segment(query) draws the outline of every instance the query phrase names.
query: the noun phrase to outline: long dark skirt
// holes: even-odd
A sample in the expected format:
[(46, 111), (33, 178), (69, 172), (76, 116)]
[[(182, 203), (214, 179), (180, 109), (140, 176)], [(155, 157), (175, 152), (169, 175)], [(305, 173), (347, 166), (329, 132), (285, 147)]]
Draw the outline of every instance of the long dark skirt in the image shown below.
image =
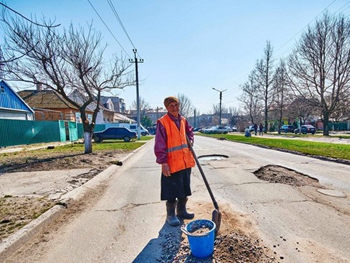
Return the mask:
[(188, 168), (175, 173), (172, 173), (170, 177), (167, 177), (162, 174), (161, 179), (161, 200), (173, 200), (176, 198), (184, 198), (191, 195), (190, 181), (191, 169), (192, 168)]

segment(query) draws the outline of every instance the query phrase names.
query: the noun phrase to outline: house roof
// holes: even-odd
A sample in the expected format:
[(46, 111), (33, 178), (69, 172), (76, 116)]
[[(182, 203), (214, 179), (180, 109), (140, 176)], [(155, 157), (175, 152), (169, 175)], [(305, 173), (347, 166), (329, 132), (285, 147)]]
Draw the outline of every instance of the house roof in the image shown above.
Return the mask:
[(136, 121), (127, 117), (122, 114), (118, 113), (115, 113), (115, 116), (118, 121), (122, 122), (126, 122), (131, 123), (129, 122), (134, 122)]
[(0, 90), (0, 92), (4, 92), (3, 93), (0, 97), (0, 108), (7, 109), (22, 111), (27, 111), (32, 113), (33, 114), (34, 112), (32, 108), (12, 89), (10, 85), (8, 85), (5, 81), (1, 80), (0, 83), (0, 87), (4, 90)]
[(21, 96), (23, 100), (24, 100), (33, 108), (55, 109), (68, 109), (66, 108), (75, 109), (79, 109), (64, 99), (61, 95), (56, 92), (52, 90), (24, 90), (18, 92), (19, 96)]

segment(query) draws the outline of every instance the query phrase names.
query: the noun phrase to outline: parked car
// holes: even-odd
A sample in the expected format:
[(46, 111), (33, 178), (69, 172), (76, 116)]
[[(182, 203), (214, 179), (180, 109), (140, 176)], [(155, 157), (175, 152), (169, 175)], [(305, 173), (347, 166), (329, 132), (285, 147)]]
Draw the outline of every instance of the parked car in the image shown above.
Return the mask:
[(217, 132), (215, 133), (223, 134), (227, 134), (229, 131), (230, 130), (226, 127), (222, 126), (214, 126), (215, 128), (213, 129)]
[(226, 134), (228, 133), (228, 129), (222, 126), (211, 126), (213, 127), (206, 128), (201, 130), (202, 133), (209, 134)]
[(280, 132), (282, 132), (286, 133), (291, 132), (291, 133), (295, 132), (295, 127), (292, 125), (282, 125), (280, 128)]
[(294, 130), (294, 133), (297, 134), (299, 133), (306, 134), (308, 133), (315, 134), (316, 130), (316, 128), (314, 126), (310, 125), (301, 125), (300, 129), (298, 128)]
[(95, 142), (97, 143), (101, 142), (106, 139), (122, 139), (126, 142), (130, 142), (131, 139), (136, 138), (137, 138), (137, 136), (136, 132), (133, 132), (128, 129), (124, 127), (110, 127), (102, 131), (96, 132), (94, 132), (93, 137)]
[[(138, 125), (133, 123), (119, 123), (117, 124), (110, 124), (110, 126), (108, 125), (107, 127), (124, 127), (128, 129), (133, 132), (138, 132)], [(149, 135), (150, 134), (148, 130), (144, 127), (141, 124), (140, 126), (140, 134), (143, 136)]]
[(255, 131), (254, 126), (255, 125), (250, 125), (248, 128), (250, 132), (251, 132)]

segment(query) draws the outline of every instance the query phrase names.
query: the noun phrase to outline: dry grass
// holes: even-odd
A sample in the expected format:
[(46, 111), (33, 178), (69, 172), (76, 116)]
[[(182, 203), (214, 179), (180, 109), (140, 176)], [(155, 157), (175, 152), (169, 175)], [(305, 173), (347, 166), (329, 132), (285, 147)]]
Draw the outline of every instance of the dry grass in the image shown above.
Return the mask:
[(30, 222), (38, 217), (46, 211), (55, 205), (54, 201), (44, 197), (26, 196), (10, 196), (8, 195), (0, 198), (0, 240), (6, 238)]

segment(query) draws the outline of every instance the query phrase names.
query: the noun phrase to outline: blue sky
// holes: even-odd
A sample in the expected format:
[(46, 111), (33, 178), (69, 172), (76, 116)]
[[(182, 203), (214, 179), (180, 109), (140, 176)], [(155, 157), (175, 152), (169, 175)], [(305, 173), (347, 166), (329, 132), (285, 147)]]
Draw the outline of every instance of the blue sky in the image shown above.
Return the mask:
[[(163, 106), (163, 98), (170, 95), (184, 94), (190, 99), (194, 107), (201, 113), (209, 113), (215, 104), (219, 104), (219, 92), (212, 89), (224, 90), (222, 102), (223, 107), (240, 107), (240, 103), (237, 99), (241, 94), (240, 86), (246, 81), (257, 60), (262, 58), (266, 41), (270, 41), (274, 49), (274, 58), (277, 64), (279, 59), (288, 56), (303, 31), (327, 8), (330, 13), (350, 14), (350, 1), (344, 0), (207, 0), (111, 0), (132, 42), (145, 62), (139, 65), (140, 96), (154, 108)], [(47, 18), (54, 19), (64, 27), (68, 27), (70, 23), (83, 26), (92, 21), (96, 29), (102, 32), (103, 39), (108, 45), (106, 52), (106, 59), (113, 54), (129, 56), (133, 58), (132, 45), (118, 22), (106, 0), (90, 0), (90, 1), (119, 42), (113, 38), (87, 0), (62, 0), (58, 1), (46, 0), (0, 0), (27, 17)], [(118, 90), (117, 94), (125, 100), (128, 108), (136, 98), (136, 87), (128, 87), (123, 90)]]

